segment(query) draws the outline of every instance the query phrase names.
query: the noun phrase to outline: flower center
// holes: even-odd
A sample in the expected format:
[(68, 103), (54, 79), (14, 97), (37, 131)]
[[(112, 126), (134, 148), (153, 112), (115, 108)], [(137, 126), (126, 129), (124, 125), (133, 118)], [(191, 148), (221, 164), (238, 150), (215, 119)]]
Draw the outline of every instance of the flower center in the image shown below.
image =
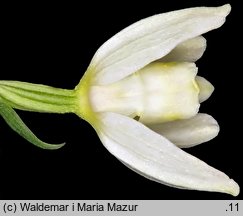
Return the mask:
[(199, 93), (199, 88), (195, 80), (197, 69), (194, 63), (176, 63), (174, 62), (170, 63), (154, 62), (133, 74), (117, 82), (104, 86), (93, 86), (91, 87), (89, 96), (92, 109), (96, 112), (103, 112), (108, 111), (115, 112), (132, 117), (138, 116), (140, 121), (144, 123), (155, 123), (166, 122), (181, 119), (189, 118), (193, 116), (198, 112), (199, 106), (199, 101), (198, 97)]

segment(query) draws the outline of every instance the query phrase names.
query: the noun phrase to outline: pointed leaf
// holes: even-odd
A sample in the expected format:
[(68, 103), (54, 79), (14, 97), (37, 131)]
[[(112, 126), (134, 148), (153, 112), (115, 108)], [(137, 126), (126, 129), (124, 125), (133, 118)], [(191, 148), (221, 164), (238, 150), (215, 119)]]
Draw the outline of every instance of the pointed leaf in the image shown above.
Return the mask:
[(27, 140), (31, 143), (41, 148), (46, 149), (57, 149), (61, 148), (64, 144), (49, 144), (38, 139), (24, 123), (15, 111), (8, 105), (0, 101), (0, 114), (9, 126), (16, 132), (21, 136)]

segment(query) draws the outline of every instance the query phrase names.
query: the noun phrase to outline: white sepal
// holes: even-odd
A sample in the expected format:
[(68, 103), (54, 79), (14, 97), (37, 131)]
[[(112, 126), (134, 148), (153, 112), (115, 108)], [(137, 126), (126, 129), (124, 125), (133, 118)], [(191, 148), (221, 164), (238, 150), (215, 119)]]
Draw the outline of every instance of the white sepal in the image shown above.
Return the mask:
[(196, 37), (213, 29), (220, 27), (225, 22), (225, 18), (229, 13), (231, 8), (229, 4), (219, 7), (199, 7), (180, 10), (156, 15), (139, 21), (131, 25), (115, 35), (100, 47), (94, 56), (87, 71), (95, 76), (93, 81), (97, 85), (109, 84), (119, 80), (142, 68), (151, 62), (161, 58), (167, 54), (179, 44), (189, 39)]
[(235, 196), (239, 193), (239, 185), (226, 175), (220, 171), (213, 168), (202, 161), (180, 149), (168, 140), (162, 136), (149, 129), (142, 124), (128, 117), (119, 114), (111, 113), (100, 113), (98, 117), (100, 120), (100, 124), (96, 126), (96, 130), (103, 144), (113, 155), (133, 169), (145, 176), (161, 183), (181, 188), (221, 192), (231, 194)]

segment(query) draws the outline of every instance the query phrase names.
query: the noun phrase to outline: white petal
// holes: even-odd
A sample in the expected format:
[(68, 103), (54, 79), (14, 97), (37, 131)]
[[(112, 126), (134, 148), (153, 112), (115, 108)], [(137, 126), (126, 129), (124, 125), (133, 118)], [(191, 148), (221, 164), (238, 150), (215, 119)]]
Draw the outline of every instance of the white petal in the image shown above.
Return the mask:
[(176, 61), (183, 62), (194, 62), (201, 58), (206, 48), (206, 40), (204, 37), (200, 36), (193, 38), (181, 43), (177, 46), (169, 53), (165, 56), (160, 59), (159, 60), (159, 61), (166, 62)]
[(218, 135), (219, 130), (219, 126), (216, 120), (211, 116), (206, 114), (200, 113), (195, 116), (189, 119), (180, 120), (166, 123), (153, 125), (149, 125), (149, 128), (158, 133), (164, 136), (179, 147), (184, 148), (186, 148), (194, 146), (208, 141), (212, 139)]
[(187, 40), (198, 36), (213, 29), (220, 27), (225, 22), (225, 18), (229, 13), (231, 8), (229, 4), (219, 7), (198, 7), (175, 11), (157, 15), (141, 20), (126, 28), (111, 38), (100, 47), (93, 58), (87, 72), (95, 73), (96, 84), (108, 84), (119, 80), (138, 70), (153, 61), (163, 57), (179, 44)]
[(191, 155), (180, 149), (165, 138), (154, 132), (138, 122), (128, 117), (119, 114), (111, 113), (103, 113), (98, 116), (101, 122), (99, 126), (96, 125), (96, 130), (102, 142), (105, 146), (113, 155), (133, 169), (145, 176), (158, 182), (176, 187), (191, 189), (222, 192), (227, 193), (237, 196), (239, 192), (239, 185), (223, 173), (217, 170)]

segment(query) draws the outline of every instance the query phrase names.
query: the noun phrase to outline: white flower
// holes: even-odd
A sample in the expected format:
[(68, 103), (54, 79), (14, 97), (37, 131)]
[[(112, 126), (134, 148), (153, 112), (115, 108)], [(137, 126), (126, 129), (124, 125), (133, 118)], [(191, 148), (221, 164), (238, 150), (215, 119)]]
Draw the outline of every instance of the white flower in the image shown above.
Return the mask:
[(61, 89), (43, 85), (14, 81), (0, 81), (0, 114), (11, 128), (34, 145), (46, 149), (58, 149), (65, 144), (52, 145), (42, 141), (35, 136), (23, 122), (13, 109), (17, 109), (40, 112), (63, 113), (72, 112), (89, 122), (93, 126), (105, 147), (124, 164), (136, 172), (152, 180), (168, 185), (180, 188), (222, 192), (231, 194), (235, 196), (239, 195), (239, 187), (237, 183), (226, 175), (180, 149), (180, 147), (190, 147), (207, 141), (217, 136), (219, 129), (217, 122), (210, 115), (198, 113), (200, 103), (206, 100), (211, 94), (214, 88), (207, 80), (197, 75), (197, 68), (194, 62), (201, 57), (206, 47), (206, 41), (202, 34), (219, 27), (225, 22), (225, 17), (230, 13), (230, 5), (225, 5), (221, 7), (204, 7), (192, 8), (156, 15), (140, 21), (126, 28), (110, 39), (99, 48), (79, 84), (74, 90)]
[(76, 88), (79, 104), (78, 115), (89, 122), (95, 129), (105, 147), (116, 157), (131, 169), (148, 178), (164, 184), (180, 188), (222, 192), (231, 194), (235, 196), (239, 194), (239, 186), (225, 174), (217, 170), (177, 147), (190, 147), (212, 139), (218, 134), (219, 128), (218, 124), (211, 116), (202, 113), (198, 114), (199, 104), (210, 96), (214, 87), (202, 77), (196, 76), (197, 68), (194, 62), (201, 57), (206, 47), (206, 39), (199, 35), (219, 27), (225, 22), (225, 17), (230, 13), (230, 5), (225, 5), (221, 7), (202, 7), (185, 9), (157, 15), (144, 19), (126, 28), (110, 39), (99, 48), (92, 60), (84, 76)]

